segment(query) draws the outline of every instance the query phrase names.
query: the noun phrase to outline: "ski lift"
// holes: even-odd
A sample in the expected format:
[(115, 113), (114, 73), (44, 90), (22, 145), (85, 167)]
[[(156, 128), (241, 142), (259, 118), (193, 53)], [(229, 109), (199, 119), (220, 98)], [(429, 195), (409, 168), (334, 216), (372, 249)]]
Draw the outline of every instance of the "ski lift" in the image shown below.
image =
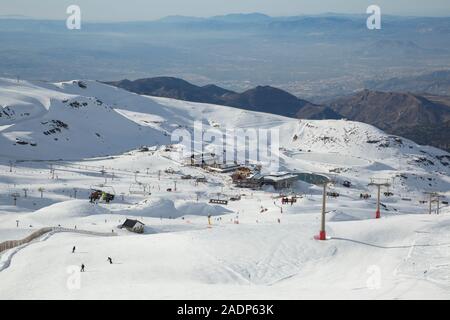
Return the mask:
[(336, 198), (340, 197), (340, 193), (335, 190), (335, 188), (337, 181), (336, 177), (332, 177), (332, 178), (328, 180), (328, 191), (326, 192), (326, 196), (329, 197), (333, 198), (337, 199)]
[(210, 198), (209, 203), (215, 204), (219, 204), (226, 205), (228, 204), (228, 200), (224, 199), (221, 199), (221, 193), (217, 193), (217, 199), (213, 198)]
[(150, 191), (150, 186), (141, 182), (132, 182), (134, 183), (130, 184), (129, 191), (130, 194), (135, 195), (148, 195), (150, 194), (149, 189)]
[(337, 192), (333, 191), (329, 191), (328, 193), (327, 191), (327, 196), (329, 197), (336, 198), (337, 198), (341, 195)]
[(98, 184), (96, 185), (92, 185), (90, 186), (90, 190), (95, 191), (99, 191), (111, 194), (112, 195), (116, 195), (115, 188), (109, 185), (103, 184)]
[(196, 177), (196, 183), (206, 183), (207, 181), (206, 177), (204, 176), (198, 176), (200, 177)]
[(237, 195), (235, 195), (230, 197), (230, 201), (240, 201), (241, 199), (241, 195), (239, 194)]
[(20, 193), (18, 192), (13, 192), (9, 195), (13, 198), (14, 202), (14, 205), (18, 204), (17, 203), (18, 198), (20, 198)]
[(111, 186), (103, 184), (99, 184), (97, 185), (92, 185), (90, 188), (92, 192), (91, 193), (90, 198), (91, 202), (98, 200), (104, 195), (103, 201), (104, 200), (108, 203), (111, 201), (113, 201), (116, 195), (115, 189)]

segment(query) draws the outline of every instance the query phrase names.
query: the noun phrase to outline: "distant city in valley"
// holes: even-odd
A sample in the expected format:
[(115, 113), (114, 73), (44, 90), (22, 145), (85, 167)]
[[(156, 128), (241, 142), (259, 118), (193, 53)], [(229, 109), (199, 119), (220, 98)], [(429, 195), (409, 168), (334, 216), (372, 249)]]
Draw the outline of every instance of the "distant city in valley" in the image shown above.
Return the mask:
[(308, 16), (276, 17), (256, 13), (252, 14), (236, 14), (204, 18), (173, 16), (149, 22), (97, 23), (84, 22), (81, 30), (68, 30), (64, 21), (52, 21), (6, 18), (0, 19), (0, 36), (2, 43), (0, 50), (0, 76), (14, 78), (50, 80), (89, 79), (107, 81), (165, 76), (179, 77), (198, 85), (216, 84), (227, 89), (241, 92), (259, 85), (269, 85), (283, 89), (301, 98), (319, 102), (365, 89), (380, 87), (387, 80), (395, 78), (416, 77), (435, 71), (450, 70), (450, 41), (448, 35), (450, 27), (450, 18), (383, 16), (382, 30), (368, 30), (366, 26), (367, 15), (353, 15), (335, 14)]

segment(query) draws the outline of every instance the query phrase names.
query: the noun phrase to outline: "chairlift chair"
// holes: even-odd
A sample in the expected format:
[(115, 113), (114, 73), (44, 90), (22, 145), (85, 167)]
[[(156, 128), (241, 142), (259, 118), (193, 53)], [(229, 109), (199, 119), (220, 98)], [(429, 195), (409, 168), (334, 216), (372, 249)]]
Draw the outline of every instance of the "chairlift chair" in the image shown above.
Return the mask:
[(134, 183), (130, 184), (129, 191), (130, 194), (135, 195), (145, 195), (149, 194), (150, 186), (141, 182), (132, 182)]
[(107, 196), (109, 198), (105, 201), (108, 202), (114, 200), (116, 193), (114, 187), (113, 187), (109, 185), (101, 184), (97, 184), (99, 185), (91, 185), (90, 189), (91, 189), (92, 192), (91, 195), (96, 192), (100, 192), (103, 194), (104, 192)]
[(112, 195), (116, 195), (116, 193), (114, 187), (109, 185), (103, 184), (99, 184), (95, 185), (91, 185), (90, 188), (93, 191), (100, 191), (111, 194)]

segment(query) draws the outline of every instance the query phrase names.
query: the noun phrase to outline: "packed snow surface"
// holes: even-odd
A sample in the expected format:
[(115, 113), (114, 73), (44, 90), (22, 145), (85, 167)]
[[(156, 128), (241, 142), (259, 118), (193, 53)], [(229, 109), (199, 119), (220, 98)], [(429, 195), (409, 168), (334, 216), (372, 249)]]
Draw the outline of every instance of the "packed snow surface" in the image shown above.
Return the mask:
[[(450, 211), (447, 203), (450, 193), (450, 155), (444, 151), (387, 134), (369, 125), (342, 120), (311, 121), (293, 119), (221, 106), (136, 95), (95, 81), (72, 81), (59, 83), (29, 82), (0, 79), (0, 242), (21, 239), (41, 228), (62, 226), (73, 231), (47, 234), (27, 244), (0, 253), (0, 299), (106, 299), (110, 298), (197, 299), (300, 299), (307, 298), (406, 299), (411, 298), (450, 299)], [(314, 240), (319, 231), (323, 187), (300, 181), (288, 189), (278, 190), (268, 187), (258, 190), (236, 188), (232, 183), (230, 173), (217, 173), (186, 165), (180, 158), (178, 141), (171, 141), (171, 133), (181, 128), (193, 131), (194, 121), (201, 121), (203, 128), (277, 129), (280, 134), (279, 171), (323, 175), (331, 179), (328, 191), (338, 193), (339, 197), (327, 197), (326, 229), (328, 241)], [(391, 186), (382, 190), (381, 219), (375, 219), (376, 189), (368, 185), (371, 180), (389, 182)], [(90, 192), (98, 189), (116, 195), (112, 202), (89, 203)], [(138, 234), (119, 228), (127, 218), (145, 223), (143, 233)], [(437, 203), (433, 201), (431, 216), (426, 192), (440, 192), (440, 215), (436, 214)], [(280, 194), (299, 197), (293, 205), (281, 203)], [(227, 204), (210, 203), (211, 200), (228, 200)], [(86, 266), (86, 273), (78, 272), (82, 263)], [(364, 194), (371, 195), (367, 200), (360, 197)]]

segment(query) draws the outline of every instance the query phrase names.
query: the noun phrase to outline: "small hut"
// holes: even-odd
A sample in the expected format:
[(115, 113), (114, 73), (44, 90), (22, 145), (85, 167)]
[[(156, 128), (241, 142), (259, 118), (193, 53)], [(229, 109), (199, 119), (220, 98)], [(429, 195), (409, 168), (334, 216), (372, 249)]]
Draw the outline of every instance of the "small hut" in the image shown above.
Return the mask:
[(120, 227), (121, 229), (124, 228), (129, 231), (131, 232), (138, 233), (143, 233), (145, 224), (137, 220), (130, 219), (126, 219), (126, 220)]

